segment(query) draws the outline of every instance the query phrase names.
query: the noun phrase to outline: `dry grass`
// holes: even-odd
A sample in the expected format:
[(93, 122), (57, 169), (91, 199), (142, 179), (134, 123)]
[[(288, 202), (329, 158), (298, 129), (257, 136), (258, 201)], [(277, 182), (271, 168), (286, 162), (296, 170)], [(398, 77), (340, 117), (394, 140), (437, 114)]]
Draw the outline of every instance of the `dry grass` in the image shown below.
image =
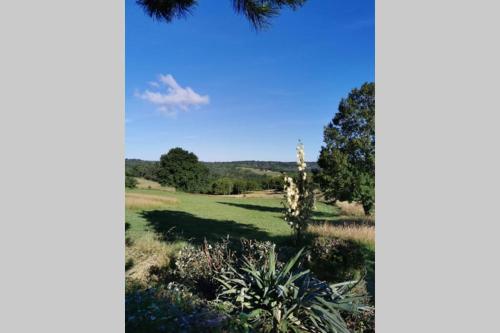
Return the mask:
[(175, 192), (175, 188), (171, 187), (164, 187), (162, 186), (157, 182), (145, 179), (146, 178), (136, 178), (137, 182), (137, 188), (140, 189), (151, 189), (162, 190), (171, 192)]
[(336, 206), (340, 209), (341, 215), (352, 216), (365, 216), (364, 211), (362, 205), (354, 202), (350, 203), (346, 201), (336, 201)]
[(160, 240), (155, 234), (148, 232), (138, 239), (134, 240), (131, 246), (127, 246), (125, 256), (127, 262), (131, 262), (132, 266), (126, 273), (126, 277), (142, 283), (147, 283), (151, 278), (151, 272), (152, 268), (161, 269), (168, 267), (175, 256), (185, 244), (181, 242), (172, 244)]
[(375, 247), (375, 226), (369, 223), (363, 224), (354, 224), (334, 225), (327, 222), (322, 224), (310, 225), (307, 231), (312, 234), (323, 236), (340, 238), (343, 239), (356, 241), (366, 245), (373, 250)]
[(178, 202), (177, 198), (157, 195), (153, 195), (138, 193), (126, 193), (125, 202), (127, 209), (149, 209), (160, 208), (166, 206), (170, 206)]

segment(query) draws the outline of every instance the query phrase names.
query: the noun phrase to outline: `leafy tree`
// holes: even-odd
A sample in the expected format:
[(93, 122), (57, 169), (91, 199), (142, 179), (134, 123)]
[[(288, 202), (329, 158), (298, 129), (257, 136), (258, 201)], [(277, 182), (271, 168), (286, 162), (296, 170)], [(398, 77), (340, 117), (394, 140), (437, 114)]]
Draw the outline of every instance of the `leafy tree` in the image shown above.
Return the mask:
[(341, 100), (338, 110), (333, 119), (324, 129), (324, 145), (321, 150), (318, 164), (322, 169), (318, 174), (317, 179), (328, 200), (355, 201), (362, 203), (366, 215), (371, 213), (375, 204), (375, 83), (365, 83), (359, 89), (355, 88), (349, 93), (348, 97)]
[(132, 177), (127, 175), (125, 178), (125, 187), (130, 188), (136, 188), (138, 183), (136, 179), (137, 178)]
[(209, 171), (203, 164), (199, 162), (196, 155), (181, 148), (173, 148), (168, 153), (161, 156), (160, 161), (160, 165), (158, 173), (159, 182), (163, 185), (175, 186), (177, 189), (188, 192), (201, 192), (207, 189), (208, 183), (208, 177)]
[(241, 194), (246, 192), (247, 191), (248, 191), (248, 182), (242, 179), (235, 179), (233, 183), (232, 192), (232, 194)]
[(224, 178), (220, 178), (215, 181), (212, 185), (212, 192), (213, 194), (226, 195), (231, 194), (233, 190), (233, 183), (230, 179)]
[[(257, 30), (268, 27), (270, 19), (278, 15), (283, 8), (287, 7), (296, 10), (302, 6), (307, 0), (231, 0), (234, 9), (237, 14), (244, 15), (250, 22), (253, 27)], [(198, 0), (136, 0), (136, 3), (143, 8), (147, 15), (158, 20), (162, 20), (168, 22), (178, 18), (183, 18), (191, 14), (194, 9), (198, 4)]]

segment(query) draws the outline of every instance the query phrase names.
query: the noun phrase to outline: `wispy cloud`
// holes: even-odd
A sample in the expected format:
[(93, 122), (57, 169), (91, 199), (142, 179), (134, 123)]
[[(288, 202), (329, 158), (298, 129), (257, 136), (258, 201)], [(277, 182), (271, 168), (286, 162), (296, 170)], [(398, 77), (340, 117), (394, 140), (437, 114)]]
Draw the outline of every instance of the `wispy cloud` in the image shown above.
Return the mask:
[(172, 75), (169, 74), (165, 75), (159, 75), (158, 80), (149, 82), (150, 87), (158, 88), (152, 91), (147, 89), (142, 92), (137, 92), (136, 96), (157, 106), (157, 110), (163, 114), (169, 116), (176, 116), (178, 111), (187, 111), (193, 107), (209, 104), (210, 100), (208, 95), (201, 95), (196, 92), (190, 87), (183, 87), (178, 84)]

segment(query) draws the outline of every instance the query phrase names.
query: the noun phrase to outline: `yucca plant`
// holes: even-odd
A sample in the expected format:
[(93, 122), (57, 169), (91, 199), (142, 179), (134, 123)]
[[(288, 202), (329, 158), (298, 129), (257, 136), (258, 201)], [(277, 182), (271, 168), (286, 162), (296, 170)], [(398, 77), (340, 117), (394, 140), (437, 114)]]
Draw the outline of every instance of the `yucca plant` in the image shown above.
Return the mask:
[(232, 307), (232, 313), (248, 323), (255, 331), (262, 332), (326, 332), (349, 333), (346, 325), (338, 310), (355, 311), (360, 308), (357, 297), (349, 295), (353, 281), (331, 286), (317, 279), (307, 270), (297, 272), (295, 268), (304, 249), (300, 251), (280, 269), (276, 269), (276, 255), (273, 247), (268, 256), (266, 264), (256, 267), (250, 262), (246, 260), (240, 270), (230, 266), (228, 271), (223, 272), (217, 279), (221, 284), (221, 291), (218, 297), (219, 301), (230, 303)]

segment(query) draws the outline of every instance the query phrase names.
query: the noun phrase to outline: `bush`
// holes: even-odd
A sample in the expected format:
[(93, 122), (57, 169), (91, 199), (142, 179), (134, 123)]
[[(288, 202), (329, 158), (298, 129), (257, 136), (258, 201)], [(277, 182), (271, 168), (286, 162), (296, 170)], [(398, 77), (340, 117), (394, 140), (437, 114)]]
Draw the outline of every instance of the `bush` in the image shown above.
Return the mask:
[(360, 307), (356, 300), (349, 295), (348, 283), (331, 287), (327, 284), (315, 278), (308, 270), (302, 271), (293, 271), (302, 253), (302, 250), (281, 268), (276, 265), (277, 258), (273, 247), (266, 260), (266, 265), (257, 266), (246, 260), (241, 268), (230, 267), (227, 271), (222, 272), (217, 279), (222, 285), (219, 300), (231, 304), (231, 314), (243, 319), (249, 326), (258, 332), (334, 332), (349, 333), (347, 325), (341, 316), (339, 311), (355, 311)]
[(125, 187), (130, 188), (136, 188), (138, 183), (136, 179), (136, 178), (130, 176), (126, 176), (125, 179)]
[(353, 241), (326, 237), (316, 237), (313, 241), (310, 247), (308, 257), (308, 266), (320, 279), (328, 281), (335, 281), (359, 278), (360, 273), (365, 266), (365, 261), (363, 249), (359, 244)]
[(211, 245), (206, 242), (200, 247), (188, 246), (180, 251), (175, 261), (175, 267), (173, 279), (178, 281), (187, 286), (192, 290), (197, 292), (201, 295), (208, 299), (214, 299), (216, 296), (216, 291), (219, 284), (213, 277), (223, 270), (227, 269), (228, 265), (234, 263), (236, 259), (234, 252), (230, 248), (229, 240), (226, 239), (221, 242)]
[[(220, 242), (209, 244), (205, 241), (203, 245), (199, 247), (193, 246), (187, 246), (180, 251), (175, 261), (175, 268), (172, 276), (165, 278), (178, 281), (191, 289), (191, 290), (208, 299), (215, 299), (217, 295), (217, 290), (220, 286), (220, 282), (215, 277), (223, 272), (228, 270), (231, 265), (240, 266), (246, 261), (261, 266), (265, 267), (268, 255), (275, 244), (268, 241), (264, 242), (252, 240), (241, 239), (239, 244), (235, 244), (226, 238)], [(282, 266), (281, 261), (276, 264)]]
[(145, 288), (139, 285), (129, 283), (126, 288), (125, 303), (125, 324), (127, 333), (144, 332), (234, 332), (230, 325), (232, 322), (230, 318), (214, 305), (211, 304), (196, 297), (180, 285), (172, 283), (165, 287)]

